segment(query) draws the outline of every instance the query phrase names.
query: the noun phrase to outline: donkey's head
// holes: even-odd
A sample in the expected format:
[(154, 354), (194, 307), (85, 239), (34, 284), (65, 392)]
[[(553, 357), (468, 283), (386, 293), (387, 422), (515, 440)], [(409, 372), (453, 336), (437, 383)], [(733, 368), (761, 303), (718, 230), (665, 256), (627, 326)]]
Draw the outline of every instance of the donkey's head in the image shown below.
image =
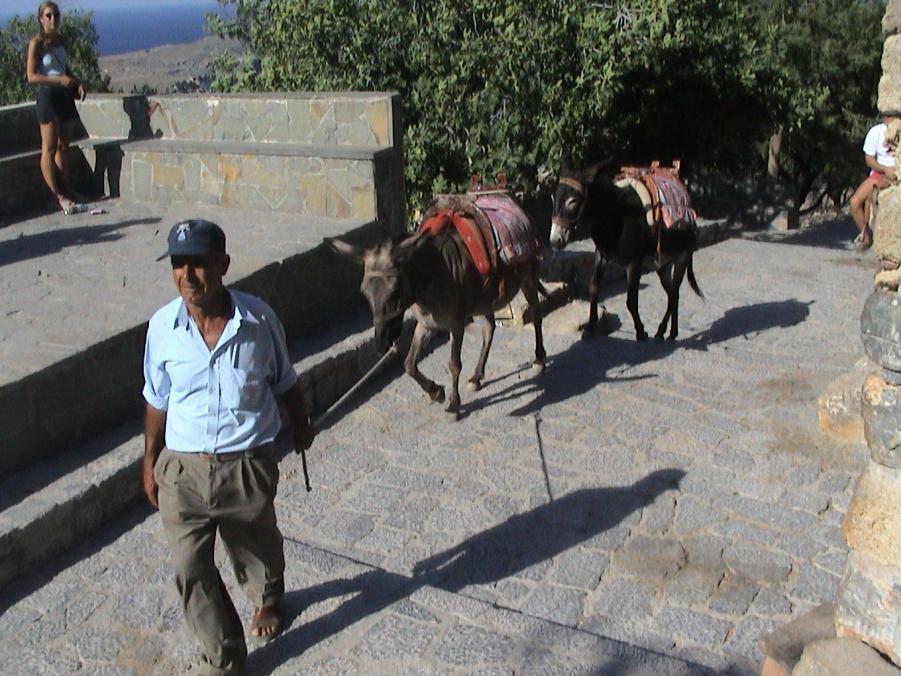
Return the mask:
[(584, 238), (588, 234), (580, 232), (580, 227), (589, 196), (589, 190), (604, 162), (585, 169), (578, 170), (570, 169), (565, 161), (561, 166), (557, 187), (552, 196), (552, 212), (550, 238), (551, 245), (557, 249), (563, 249), (569, 242)]
[(360, 263), (364, 269), (361, 291), (368, 302), (373, 316), (376, 345), (380, 353), (384, 353), (395, 344), (401, 335), (404, 311), (416, 301), (404, 268), (412, 253), (428, 238), (415, 235), (397, 243), (385, 242), (373, 248), (364, 249), (336, 239), (328, 240), (328, 244), (337, 252)]

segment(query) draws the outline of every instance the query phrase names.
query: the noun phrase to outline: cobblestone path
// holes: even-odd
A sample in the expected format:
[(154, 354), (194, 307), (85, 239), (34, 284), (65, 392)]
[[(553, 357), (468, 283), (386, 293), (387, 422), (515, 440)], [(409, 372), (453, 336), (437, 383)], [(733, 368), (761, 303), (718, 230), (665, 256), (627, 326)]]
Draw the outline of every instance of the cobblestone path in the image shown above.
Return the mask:
[[(362, 395), (319, 436), (309, 457), (314, 491), (305, 493), (298, 457), (284, 458), (277, 505), (288, 557), (288, 628), (278, 640), (251, 653), (249, 673), (699, 673), (703, 668), (751, 675), (761, 660), (755, 644), (761, 634), (833, 596), (847, 551), (839, 528), (865, 448), (839, 446), (818, 432), (815, 400), (829, 381), (848, 370), (861, 355), (857, 321), (872, 279), (873, 259), (851, 252), (828, 227), (820, 236), (805, 233), (777, 243), (733, 239), (697, 253), (696, 271), (706, 302), (683, 289), (679, 339), (674, 346), (635, 342), (622, 292), (605, 301), (623, 323), (611, 336), (581, 342), (570, 326), (581, 304), (558, 310), (547, 321), (548, 369), (536, 378), (527, 369), (533, 347), (532, 329), (499, 328), (482, 392), (463, 392), (463, 419), (452, 424), (399, 370)], [(45, 571), (37, 571), (0, 598), (0, 674), (121, 674), (180, 673), (193, 670), (196, 654), (176, 600), (157, 515), (141, 506)], [(663, 311), (663, 293), (651, 275), (640, 297), (645, 323), (654, 328)], [(422, 364), (424, 372), (446, 383), (447, 345), (437, 344)], [(464, 346), (464, 374), (476, 363), (478, 331), (471, 331)], [(236, 590), (239, 612), (249, 617), (251, 609)]]

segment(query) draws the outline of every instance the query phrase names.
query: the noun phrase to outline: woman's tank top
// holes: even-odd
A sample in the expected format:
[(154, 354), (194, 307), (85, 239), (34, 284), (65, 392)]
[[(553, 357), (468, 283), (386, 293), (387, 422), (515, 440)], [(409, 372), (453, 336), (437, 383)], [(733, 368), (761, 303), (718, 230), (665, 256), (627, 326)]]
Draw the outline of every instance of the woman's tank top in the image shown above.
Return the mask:
[(65, 50), (62, 45), (57, 45), (52, 47), (43, 54), (38, 65), (39, 72), (44, 75), (55, 76), (66, 75), (67, 58)]

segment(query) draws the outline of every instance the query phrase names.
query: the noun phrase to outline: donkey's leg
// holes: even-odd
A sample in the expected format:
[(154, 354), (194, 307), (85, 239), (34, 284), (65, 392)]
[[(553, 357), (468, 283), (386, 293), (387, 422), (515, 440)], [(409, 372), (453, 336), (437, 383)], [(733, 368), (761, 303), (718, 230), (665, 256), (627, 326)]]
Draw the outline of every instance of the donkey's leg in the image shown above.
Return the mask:
[(451, 376), (451, 391), (446, 412), (455, 420), (459, 418), (460, 397), (459, 392), (459, 378), (462, 370), (461, 355), (462, 344), (464, 332), (464, 325), (452, 327), (450, 332), (451, 336), (451, 353), (449, 363), (449, 368)]
[(649, 337), (644, 328), (639, 315), (638, 306), (638, 295), (642, 264), (641, 257), (630, 263), (627, 269), (627, 307), (633, 319), (636, 333), (636, 340), (641, 341), (645, 340)]
[(429, 330), (424, 327), (421, 323), (417, 323), (413, 335), (410, 346), (404, 364), (406, 373), (414, 379), (424, 391), (428, 394), (432, 401), (442, 403), (445, 399), (445, 392), (443, 387), (437, 384), (422, 374), (418, 368), (419, 352), (429, 336)]
[(603, 257), (598, 249), (595, 254), (595, 261), (593, 273), (589, 285), (589, 315), (587, 323), (583, 326), (583, 330), (581, 335), (582, 339), (588, 339), (593, 336), (598, 320), (597, 306), (600, 289), (600, 284), (603, 272)]
[(483, 319), (482, 326), (482, 336), (483, 340), (480, 355), (477, 363), (472, 375), (468, 381), (470, 390), (476, 391), (481, 388), (486, 364), (495, 331), (495, 314), (492, 312), (486, 314)]
[(531, 313), (535, 334), (535, 359), (533, 363), (533, 370), (539, 373), (543, 371), (546, 354), (543, 342), (542, 322), (543, 318), (538, 295), (538, 265), (536, 261), (530, 263), (522, 284), (522, 291)]
[(655, 341), (662, 341), (664, 337), (666, 329), (673, 312), (674, 295), (673, 282), (673, 265), (670, 263), (659, 268), (657, 272), (659, 278), (662, 286), (667, 296), (667, 304), (666, 311), (655, 335)]
[(690, 263), (693, 252), (689, 251), (678, 258), (673, 267), (672, 292), (671, 330), (667, 339), (674, 342), (678, 334), (678, 310), (680, 294), (680, 289), (686, 270)]

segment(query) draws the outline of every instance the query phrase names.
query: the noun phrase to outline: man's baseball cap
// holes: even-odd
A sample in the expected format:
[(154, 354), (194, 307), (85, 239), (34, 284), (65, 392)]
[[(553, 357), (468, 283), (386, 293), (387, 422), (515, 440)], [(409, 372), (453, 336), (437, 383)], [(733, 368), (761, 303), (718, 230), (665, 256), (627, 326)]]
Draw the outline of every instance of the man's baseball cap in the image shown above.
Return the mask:
[(174, 224), (170, 230), (168, 237), (168, 250), (157, 258), (158, 261), (170, 256), (201, 256), (213, 252), (225, 253), (225, 245), (226, 239), (223, 230), (215, 223), (202, 219), (190, 219)]

